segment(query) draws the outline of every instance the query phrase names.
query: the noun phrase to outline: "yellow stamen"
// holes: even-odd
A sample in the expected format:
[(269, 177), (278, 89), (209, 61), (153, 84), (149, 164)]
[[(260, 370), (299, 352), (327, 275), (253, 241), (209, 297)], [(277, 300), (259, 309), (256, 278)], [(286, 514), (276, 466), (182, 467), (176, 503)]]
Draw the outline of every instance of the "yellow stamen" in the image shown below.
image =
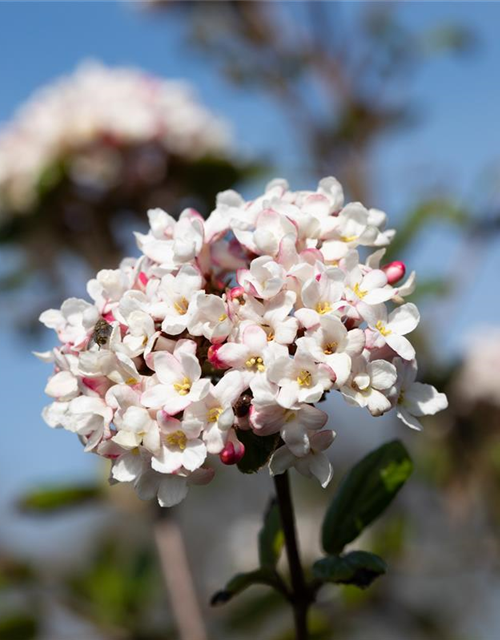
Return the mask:
[(350, 235), (352, 236), (341, 236), (341, 241), (347, 243), (348, 243), (352, 242), (358, 238), (358, 236), (354, 235)]
[(218, 319), (219, 322), (222, 322), (228, 318), (227, 314), (223, 313)]
[(386, 327), (380, 319), (376, 324), (375, 326), (376, 328), (381, 334), (384, 337), (389, 335), (393, 332), (391, 330), (386, 328)]
[(132, 386), (138, 384), (138, 380), (133, 377), (129, 377), (125, 382), (125, 384)]
[(213, 407), (215, 408), (211, 408), (208, 412), (208, 422), (210, 423), (214, 423), (218, 421), (219, 416), (223, 413), (223, 409), (220, 407)]
[(174, 447), (178, 447), (183, 452), (186, 448), (187, 442), (187, 438), (184, 432), (179, 430), (169, 434), (165, 435), (164, 439), (169, 446)]
[(353, 288), (353, 292), (361, 299), (362, 299), (366, 296), (368, 292), (360, 289), (359, 285), (360, 284), (356, 283)]
[(191, 386), (191, 382), (188, 377), (184, 377), (181, 382), (177, 383), (174, 383), (174, 389), (181, 395), (186, 395), (190, 392)]
[(403, 404), (404, 400), (404, 391), (401, 391), (397, 400), (397, 404), (399, 405)]
[(288, 423), (294, 419), (295, 417), (296, 412), (292, 410), (287, 410), (284, 415), (284, 419), (285, 423)]
[(318, 302), (316, 306), (316, 312), (321, 315), (323, 315), (331, 311), (332, 307), (329, 302), (325, 301), (321, 301), (323, 302)]
[(174, 302), (174, 307), (176, 311), (177, 311), (179, 315), (185, 315), (187, 312), (189, 304), (185, 297), (181, 297), (178, 301)]
[(252, 356), (247, 360), (245, 364), (248, 369), (252, 369), (261, 372), (265, 371), (265, 369), (264, 362), (262, 358), (258, 356)]
[(312, 376), (310, 372), (306, 370), (301, 370), (299, 374), (296, 379), (299, 385), (299, 386), (303, 386), (310, 387), (312, 382)]
[(330, 355), (334, 353), (335, 353), (336, 349), (337, 349), (338, 343), (334, 342), (332, 342), (324, 345), (324, 352), (326, 355)]

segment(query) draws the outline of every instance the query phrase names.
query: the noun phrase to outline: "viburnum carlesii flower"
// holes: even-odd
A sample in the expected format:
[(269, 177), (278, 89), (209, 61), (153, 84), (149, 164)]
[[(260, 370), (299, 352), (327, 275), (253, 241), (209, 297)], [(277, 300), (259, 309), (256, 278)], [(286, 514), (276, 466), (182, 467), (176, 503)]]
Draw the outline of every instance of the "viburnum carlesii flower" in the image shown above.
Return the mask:
[(356, 328), (349, 331), (339, 319), (333, 316), (325, 315), (320, 318), (320, 323), (316, 328), (306, 331), (305, 336), (297, 340), (297, 345), (299, 349), (310, 354), (317, 363), (326, 363), (335, 374), (335, 383), (339, 387), (345, 384), (349, 378), (351, 371), (351, 361), (352, 357), (360, 355), (365, 345), (365, 335), (362, 329)]
[(317, 433), (313, 433), (309, 439), (310, 445), (309, 452), (303, 456), (296, 456), (290, 448), (286, 446), (280, 447), (273, 455), (269, 464), (271, 475), (280, 475), (293, 466), (300, 473), (308, 478), (315, 477), (320, 483), (322, 487), (326, 487), (332, 478), (333, 474), (333, 468), (327, 455), (323, 452), (331, 446), (336, 435), (335, 431), (329, 430), (325, 430)]
[(323, 364), (318, 364), (312, 356), (304, 351), (298, 350), (293, 359), (287, 356), (277, 358), (270, 367), (267, 374), (268, 380), (278, 385), (280, 389), (276, 400), (282, 407), (291, 408), (301, 403), (314, 403), (319, 401), (326, 390), (330, 388), (335, 380), (335, 375), (331, 368)]
[(448, 405), (447, 399), (445, 393), (439, 393), (432, 385), (416, 382), (416, 378), (418, 369), (416, 361), (406, 361), (399, 358), (394, 358), (394, 364), (398, 373), (397, 392), (396, 409), (398, 418), (411, 428), (419, 430), (423, 427), (417, 418), (427, 415), (433, 415), (442, 410), (446, 409)]
[(395, 383), (397, 378), (397, 372), (394, 365), (384, 360), (375, 360), (368, 363), (362, 356), (353, 360), (352, 367), (351, 381), (343, 386), (341, 390), (346, 399), (362, 407), (367, 407), (371, 414), (375, 416), (379, 416), (391, 409), (391, 402), (383, 392), (387, 393)]
[(200, 400), (208, 393), (210, 383), (209, 379), (201, 379), (201, 368), (198, 359), (186, 349), (182, 349), (173, 354), (166, 352), (156, 352), (150, 355), (147, 362), (156, 373), (157, 381), (153, 380), (143, 394), (141, 400), (142, 404), (146, 407), (156, 409), (162, 408), (167, 414), (174, 415), (185, 409), (193, 402)]
[[(412, 428), (418, 425), (417, 419), (446, 407), (446, 398), (432, 387), (416, 382), (415, 350), (406, 336), (418, 326), (419, 314), (414, 304), (403, 302), (414, 286), (414, 273), (400, 285), (406, 267), (397, 261), (383, 265), (384, 246), (390, 242), (393, 232), (385, 230), (386, 214), (357, 203), (344, 205), (342, 189), (334, 177), (322, 180), (317, 190), (292, 192), (284, 180), (273, 181), (262, 196), (248, 202), (233, 191), (220, 194), (214, 211), (205, 222), (195, 210), (185, 210), (177, 220), (158, 208), (149, 213), (150, 231), (137, 235), (140, 258), (123, 260), (117, 269), (100, 271), (87, 287), (93, 303), (74, 298), (43, 314), (40, 320), (55, 330), (61, 343), (51, 352), (37, 355), (54, 368), (46, 390), (53, 401), (43, 414), (47, 424), (76, 433), (86, 449), (112, 461), (111, 481), (132, 483), (141, 498), (157, 498), (162, 506), (172, 506), (184, 498), (190, 485), (207, 483), (213, 475), (213, 459), (248, 470), (265, 451), (273, 475), (293, 468), (327, 486), (333, 471), (326, 452), (335, 435), (327, 426), (328, 415), (315, 406), (331, 390), (339, 391), (342, 398), (378, 417), (394, 408), (401, 419)], [(368, 246), (377, 249), (366, 257)]]
[(416, 328), (420, 320), (420, 316), (417, 307), (412, 303), (407, 303), (397, 308), (388, 315), (387, 309), (384, 305), (368, 306), (363, 303), (362, 312), (363, 318), (367, 321), (371, 334), (371, 346), (376, 347), (380, 347), (386, 344), (405, 360), (412, 360), (415, 356), (415, 350), (409, 341), (405, 336)]

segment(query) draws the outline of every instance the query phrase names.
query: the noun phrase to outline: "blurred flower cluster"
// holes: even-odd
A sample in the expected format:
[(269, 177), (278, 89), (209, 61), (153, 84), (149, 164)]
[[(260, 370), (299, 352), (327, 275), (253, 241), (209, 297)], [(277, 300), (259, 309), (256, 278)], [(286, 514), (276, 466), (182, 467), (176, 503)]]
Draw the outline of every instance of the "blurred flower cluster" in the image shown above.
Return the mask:
[[(278, 474), (291, 467), (327, 486), (333, 471), (324, 450), (333, 442), (334, 431), (324, 429), (328, 415), (315, 406), (331, 388), (339, 391), (348, 403), (365, 408), (376, 417), (396, 407), (397, 415), (410, 427), (419, 428), (418, 417), (446, 408), (446, 397), (430, 386), (416, 382), (415, 350), (406, 337), (420, 321), (416, 306), (403, 300), (414, 288), (414, 273), (401, 285), (405, 270), (401, 261), (379, 266), (394, 231), (386, 229), (386, 214), (357, 203), (344, 204), (342, 187), (335, 178), (324, 178), (315, 191), (291, 192), (283, 179), (271, 182), (262, 196), (247, 202), (233, 190), (219, 194), (216, 207), (206, 221), (193, 209), (185, 209), (177, 221), (161, 209), (149, 211), (150, 231), (136, 236), (142, 257), (124, 260), (118, 270), (101, 270), (87, 287), (92, 303), (73, 298), (41, 315), (41, 322), (56, 331), (62, 346), (39, 356), (56, 365), (45, 392), (55, 400), (43, 413), (47, 424), (77, 433), (87, 449), (112, 460), (112, 480), (133, 483), (142, 499), (157, 496), (161, 505), (170, 506), (184, 499), (190, 483), (207, 483), (213, 474), (206, 457), (216, 454), (226, 464), (241, 463), (254, 436), (265, 439), (271, 473)], [(372, 246), (377, 250), (363, 260), (359, 253)]]
[[(54, 177), (62, 165), (74, 181), (82, 187), (99, 192), (115, 187), (128, 175), (152, 183), (167, 170), (168, 156), (172, 155), (190, 160), (208, 155), (228, 152), (229, 136), (226, 126), (196, 101), (189, 85), (183, 81), (164, 80), (131, 68), (109, 68), (97, 63), (85, 63), (71, 76), (59, 80), (37, 92), (19, 111), (14, 119), (0, 134), (0, 214), (27, 213), (37, 205), (43, 181)], [(143, 149), (127, 159), (123, 151), (135, 147)], [(126, 165), (129, 159), (134, 167)]]

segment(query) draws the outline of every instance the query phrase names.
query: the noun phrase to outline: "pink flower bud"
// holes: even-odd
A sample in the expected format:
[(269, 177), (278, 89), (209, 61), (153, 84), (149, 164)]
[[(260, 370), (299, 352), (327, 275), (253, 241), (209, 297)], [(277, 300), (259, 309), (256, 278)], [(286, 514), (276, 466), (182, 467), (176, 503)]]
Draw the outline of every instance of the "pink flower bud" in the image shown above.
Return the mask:
[(227, 293), (227, 295), (229, 300), (233, 300), (239, 298), (244, 295), (245, 292), (243, 287), (239, 286), (238, 286), (231, 288)]
[(144, 272), (140, 272), (138, 278), (140, 282), (143, 286), (146, 286), (149, 280), (148, 276)]
[(243, 458), (245, 451), (245, 447), (241, 442), (237, 441), (235, 446), (231, 441), (226, 444), (226, 446), (220, 454), (220, 459), (223, 464), (228, 465), (232, 465), (236, 464)]
[(220, 344), (212, 344), (209, 348), (207, 354), (208, 360), (213, 367), (217, 369), (227, 369), (230, 367), (222, 361), (217, 354), (218, 351), (222, 345)]
[(394, 261), (381, 267), (382, 271), (386, 274), (388, 283), (392, 285), (396, 283), (404, 277), (406, 270), (405, 264), (400, 261)]

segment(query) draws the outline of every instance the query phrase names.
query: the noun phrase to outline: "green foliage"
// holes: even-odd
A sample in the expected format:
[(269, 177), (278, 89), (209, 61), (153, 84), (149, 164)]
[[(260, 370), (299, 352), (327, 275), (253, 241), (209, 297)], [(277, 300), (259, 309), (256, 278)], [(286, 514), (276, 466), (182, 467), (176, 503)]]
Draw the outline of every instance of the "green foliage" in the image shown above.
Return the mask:
[(276, 449), (279, 443), (279, 434), (262, 437), (254, 434), (253, 430), (237, 430), (237, 437), (241, 441), (245, 448), (245, 453), (242, 459), (237, 465), (239, 470), (244, 473), (254, 473), (258, 471), (267, 464), (270, 458)]
[(86, 503), (102, 499), (104, 495), (103, 486), (96, 484), (57, 486), (37, 489), (27, 494), (20, 500), (19, 505), (22, 510), (34, 514), (44, 515), (80, 506)]
[(366, 588), (378, 577), (386, 573), (387, 567), (384, 561), (378, 555), (364, 551), (354, 551), (342, 556), (331, 556), (318, 560), (313, 566), (313, 575), (318, 579), (325, 583), (346, 584), (354, 585), (361, 588)]
[(265, 585), (273, 587), (280, 591), (281, 588), (280, 581), (275, 571), (270, 568), (264, 567), (254, 571), (235, 575), (226, 585), (223, 589), (214, 594), (210, 602), (212, 606), (224, 604), (230, 600), (235, 596), (253, 585)]
[(38, 631), (38, 620), (30, 614), (21, 612), (9, 615), (0, 619), (0, 640), (31, 640), (37, 637)]
[(410, 475), (412, 470), (412, 462), (405, 448), (400, 441), (395, 440), (380, 447), (365, 457), (345, 476), (328, 509), (322, 526), (322, 543), (325, 551), (333, 555), (340, 553), (347, 544), (351, 542), (386, 509)]
[(275, 498), (270, 504), (264, 518), (264, 523), (259, 535), (258, 541), (259, 545), (259, 559), (261, 567), (276, 567), (284, 545), (284, 533), (282, 528), (279, 507)]

